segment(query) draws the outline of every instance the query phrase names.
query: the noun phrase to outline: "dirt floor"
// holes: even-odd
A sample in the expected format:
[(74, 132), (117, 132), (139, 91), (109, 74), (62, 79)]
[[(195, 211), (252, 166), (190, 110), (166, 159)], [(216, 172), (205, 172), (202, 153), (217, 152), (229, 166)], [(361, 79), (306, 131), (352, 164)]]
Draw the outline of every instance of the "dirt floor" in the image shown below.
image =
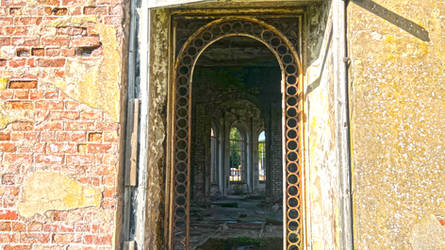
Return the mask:
[(282, 249), (282, 214), (281, 203), (266, 202), (265, 198), (260, 196), (228, 196), (212, 202), (208, 205), (202, 206), (192, 205), (191, 210), (190, 243), (191, 249), (195, 249), (204, 250), (208, 249), (215, 250), (267, 250)]

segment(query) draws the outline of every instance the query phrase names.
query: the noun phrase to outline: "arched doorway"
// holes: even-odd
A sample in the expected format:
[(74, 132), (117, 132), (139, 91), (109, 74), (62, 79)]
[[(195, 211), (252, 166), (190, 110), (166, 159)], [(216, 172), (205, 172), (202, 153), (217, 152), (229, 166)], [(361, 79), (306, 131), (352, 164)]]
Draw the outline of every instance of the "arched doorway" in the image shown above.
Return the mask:
[(239, 36), (248, 37), (264, 44), (275, 56), (280, 66), (282, 78), (282, 142), (284, 146), (283, 159), (283, 198), (284, 244), (287, 249), (300, 249), (303, 241), (303, 207), (301, 173), (302, 159), (301, 150), (302, 146), (301, 115), (302, 108), (301, 71), (301, 64), (295, 47), (282, 33), (272, 26), (262, 21), (248, 17), (233, 17), (219, 19), (203, 26), (189, 38), (180, 51), (175, 64), (172, 89), (174, 93), (172, 121), (173, 121), (172, 161), (170, 194), (169, 235), (169, 249), (188, 249), (190, 232), (189, 226), (190, 220), (190, 150), (191, 100), (193, 72), (196, 62), (203, 51), (212, 44), (226, 37)]

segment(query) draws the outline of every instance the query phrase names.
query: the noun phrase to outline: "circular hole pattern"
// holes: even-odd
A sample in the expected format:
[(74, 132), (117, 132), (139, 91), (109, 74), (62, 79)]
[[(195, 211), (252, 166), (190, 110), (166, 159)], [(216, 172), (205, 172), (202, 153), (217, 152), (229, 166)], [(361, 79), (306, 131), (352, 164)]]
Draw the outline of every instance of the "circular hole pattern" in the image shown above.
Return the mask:
[(203, 40), (199, 39), (197, 39), (194, 41), (194, 45), (197, 47), (201, 47), (204, 43)]
[(297, 243), (298, 242), (298, 238), (297, 234), (293, 233), (292, 233), (288, 235), (289, 242), (293, 243)]
[(188, 124), (187, 123), (185, 119), (182, 119), (178, 120), (178, 124), (180, 127), (184, 127)]
[(297, 148), (297, 143), (294, 141), (290, 141), (288, 144), (289, 149), (294, 150)]
[(178, 163), (176, 166), (176, 168), (177, 170), (182, 172), (185, 171), (186, 167), (186, 164), (184, 163)]
[(288, 205), (291, 207), (296, 207), (298, 204), (298, 200), (294, 198), (290, 198), (288, 201)]
[(298, 180), (297, 176), (293, 174), (291, 175), (289, 175), (288, 180), (290, 184), (296, 184)]
[(297, 125), (296, 120), (294, 119), (289, 119), (287, 123), (288, 127), (293, 128)]
[(184, 174), (178, 174), (176, 177), (177, 182), (183, 183), (183, 181), (184, 183), (186, 179), (184, 178), (186, 178)]
[(179, 70), (180, 74), (186, 75), (188, 72), (188, 67), (184, 66), (180, 67)]
[(238, 33), (239, 32), (242, 30), (242, 26), (241, 23), (237, 22), (238, 23), (234, 23), (232, 26), (233, 31)]
[(295, 117), (297, 113), (295, 108), (289, 108), (287, 111), (287, 115), (290, 117)]
[(297, 171), (298, 169), (296, 164), (294, 163), (289, 163), (287, 167), (289, 172), (290, 172), (292, 173)]
[[(296, 82), (296, 77), (292, 75), (290, 76), (288, 76), (287, 79), (288, 84), (295, 84)], [(296, 93), (296, 89), (295, 91), (294, 95)]]
[(270, 31), (264, 31), (262, 34), (262, 38), (267, 41), (271, 39), (273, 37), (273, 33)]
[(250, 33), (250, 32), (252, 28), (252, 24), (248, 22), (244, 23), (243, 26), (244, 32), (249, 33)]
[(178, 108), (177, 113), (180, 117), (185, 117), (187, 114), (187, 110), (184, 108)]
[(186, 132), (184, 130), (181, 130), (177, 131), (177, 136), (180, 138), (184, 139), (186, 136)]
[(294, 231), (298, 229), (298, 223), (296, 221), (293, 221), (289, 222), (288, 226), (290, 230)]
[(185, 192), (185, 186), (183, 185), (177, 185), (176, 188), (176, 192), (181, 194)]
[(282, 45), (277, 48), (279, 49), (277, 49), (279, 54), (283, 54), (287, 53), (287, 49), (288, 50), (286, 46)]
[(273, 47), (275, 47), (279, 45), (280, 45), (280, 39), (278, 37), (274, 37), (271, 41), (272, 42), (270, 42)]
[(289, 95), (295, 95), (297, 90), (295, 87), (291, 86), (292, 87), (288, 87), (287, 92)]
[(180, 106), (183, 106), (187, 104), (187, 99), (183, 97), (178, 98), (178, 101), (177, 101)]
[(228, 33), (231, 29), (231, 28), (230, 24), (226, 24), (228, 23), (224, 24), (221, 26), (221, 30), (225, 33)]
[(182, 60), (182, 64), (188, 65), (192, 63), (192, 58), (189, 56), (184, 56)]
[(290, 186), (288, 189), (288, 193), (293, 196), (294, 196), (298, 194), (298, 189), (294, 186)]
[(292, 56), (290, 55), (284, 55), (282, 59), (285, 64), (288, 64), (292, 62)]
[(287, 103), (289, 106), (293, 106), (297, 104), (297, 99), (295, 97), (291, 97), (287, 99)]
[(184, 85), (187, 84), (187, 78), (185, 77), (180, 77), (178, 80), (180, 85)]
[(289, 156), (287, 157), (289, 161), (294, 161), (298, 159), (297, 154), (295, 152), (291, 152), (287, 155)]
[(177, 142), (177, 148), (180, 150), (184, 150), (186, 149), (186, 145), (187, 145), (185, 141), (181, 140)]
[(182, 196), (176, 198), (176, 203), (181, 206), (183, 206), (185, 203), (185, 197), (180, 197)]
[(290, 139), (295, 139), (297, 135), (296, 131), (294, 130), (289, 130), (287, 134)]
[(197, 52), (196, 48), (192, 47), (190, 47), (187, 51), (189, 55), (190, 55), (194, 56)]
[(287, 70), (285, 71), (289, 74), (293, 74), (296, 73), (296, 67), (293, 65), (288, 65), (285, 70)]
[(202, 38), (205, 40), (210, 40), (213, 36), (211, 32), (206, 31), (206, 33), (205, 31), (202, 35)]
[(185, 96), (186, 95), (188, 91), (186, 90), (188, 90), (187, 87), (180, 87), (178, 90), (180, 95), (183, 96)]
[[(297, 210), (295, 209), (290, 209), (288, 213), (289, 217), (289, 218), (293, 219), (297, 219), (299, 216), (299, 214)], [(297, 201), (296, 205), (292, 206), (295, 207), (299, 204), (298, 203)], [(291, 204), (291, 202), (289, 199), (289, 204)]]
[(184, 152), (178, 152), (177, 154), (177, 158), (180, 160), (185, 160), (186, 158), (186, 153)]

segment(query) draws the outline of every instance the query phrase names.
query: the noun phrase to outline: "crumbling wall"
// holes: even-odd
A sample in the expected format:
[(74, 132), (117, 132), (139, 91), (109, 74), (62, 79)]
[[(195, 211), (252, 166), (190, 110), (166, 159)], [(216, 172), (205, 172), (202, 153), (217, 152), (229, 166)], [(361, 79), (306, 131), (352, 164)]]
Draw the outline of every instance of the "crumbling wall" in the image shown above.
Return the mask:
[[(154, 9), (150, 11), (150, 22), (149, 75), (150, 75), (148, 85), (149, 90), (148, 139), (148, 160), (146, 169), (147, 175), (146, 198), (146, 203), (142, 205), (146, 215), (145, 225), (139, 226), (136, 233), (138, 243), (143, 242), (142, 249), (163, 249), (166, 242), (163, 241), (163, 233), (167, 232), (163, 225), (164, 214), (168, 212), (163, 209), (165, 199), (168, 200), (168, 190), (163, 190), (168, 187), (165, 182), (166, 150), (167, 113), (169, 50), (168, 52), (170, 16), (168, 12), (164, 9)], [(145, 239), (139, 239), (142, 235)], [(142, 81), (141, 84), (147, 84)]]
[(62, 249), (93, 248), (112, 248), (115, 240), (115, 231), (118, 227), (116, 215), (118, 207), (118, 183), (120, 152), (122, 91), (123, 87), (125, 52), (123, 29), (125, 5), (120, 1), (105, 0), (97, 1), (73, 0), (16, 0), (0, 2), (0, 159), (1, 163), (0, 174), (0, 249), (23, 249), (58, 248)]
[[(351, 122), (353, 177), (354, 232), (356, 249), (382, 249), (386, 248), (407, 249), (445, 249), (444, 227), (439, 224), (445, 219), (444, 149), (445, 133), (444, 79), (445, 75), (445, 2), (433, 0), (415, 1), (381, 0), (370, 1), (358, 0), (348, 4), (348, 35), (350, 54), (352, 59), (351, 78)], [(359, 6), (375, 6), (369, 10)]]

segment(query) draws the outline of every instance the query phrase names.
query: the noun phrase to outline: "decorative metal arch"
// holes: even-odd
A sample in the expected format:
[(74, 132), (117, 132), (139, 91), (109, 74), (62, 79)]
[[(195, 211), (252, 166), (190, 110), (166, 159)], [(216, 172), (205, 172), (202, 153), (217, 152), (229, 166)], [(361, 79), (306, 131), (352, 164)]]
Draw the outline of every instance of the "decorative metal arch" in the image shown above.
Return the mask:
[(169, 245), (169, 249), (188, 249), (189, 245), (190, 226), (190, 163), (192, 78), (195, 65), (202, 52), (213, 43), (224, 38), (234, 36), (245, 36), (256, 40), (268, 47), (278, 60), (282, 73), (282, 106), (284, 149), (283, 181), (285, 182), (283, 191), (284, 235), (285, 249), (301, 249), (303, 245), (303, 225), (302, 160), (302, 90), (301, 66), (296, 49), (288, 39), (274, 27), (254, 18), (246, 17), (229, 17), (219, 19), (209, 23), (198, 30), (189, 38), (180, 51), (175, 64), (173, 79), (173, 103), (174, 107), (173, 122), (173, 160), (171, 178), (172, 189), (170, 195)]

